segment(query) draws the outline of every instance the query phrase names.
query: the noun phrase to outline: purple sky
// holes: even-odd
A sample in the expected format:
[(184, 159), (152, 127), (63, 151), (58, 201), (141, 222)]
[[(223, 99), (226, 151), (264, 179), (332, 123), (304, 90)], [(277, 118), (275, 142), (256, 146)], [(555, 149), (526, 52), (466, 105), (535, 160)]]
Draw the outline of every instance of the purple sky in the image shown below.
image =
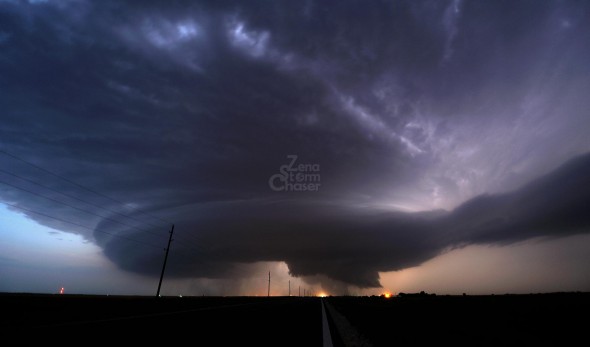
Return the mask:
[(170, 224), (176, 224), (164, 294), (264, 294), (267, 271), (275, 272), (276, 294), (286, 294), (287, 282), (333, 293), (375, 293), (383, 290), (487, 293), (590, 290), (590, 213), (590, 98), (590, 4), (577, 1), (204, 1), (166, 1), (0, 0), (0, 272), (5, 276), (0, 291), (54, 291), (66, 285), (75, 292), (152, 294), (159, 274)]

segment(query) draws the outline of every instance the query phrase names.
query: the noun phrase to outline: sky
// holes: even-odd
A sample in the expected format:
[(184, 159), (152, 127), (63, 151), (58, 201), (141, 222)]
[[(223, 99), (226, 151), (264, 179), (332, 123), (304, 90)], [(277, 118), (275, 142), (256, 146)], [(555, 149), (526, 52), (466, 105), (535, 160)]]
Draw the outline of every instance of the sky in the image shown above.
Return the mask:
[(0, 0), (0, 291), (54, 293), (64, 287), (67, 293), (154, 295), (171, 227), (175, 228), (162, 291), (163, 295), (266, 295), (270, 271), (272, 296), (301, 292), (364, 295), (386, 291), (489, 294), (590, 290), (590, 97), (590, 3), (578, 1), (174, 1)]

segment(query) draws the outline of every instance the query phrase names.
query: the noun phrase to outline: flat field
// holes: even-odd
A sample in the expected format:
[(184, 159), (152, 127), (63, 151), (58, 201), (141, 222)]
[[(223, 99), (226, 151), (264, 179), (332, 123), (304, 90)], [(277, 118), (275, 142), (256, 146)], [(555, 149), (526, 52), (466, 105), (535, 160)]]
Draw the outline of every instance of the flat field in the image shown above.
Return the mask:
[[(442, 296), (420, 295), (387, 298), (379, 297), (331, 297), (327, 298), (271, 297), (161, 297), (11, 294), (0, 294), (0, 333), (2, 345), (47, 343), (69, 345), (160, 343), (175, 345), (215, 346), (324, 346), (323, 329), (329, 331), (334, 346), (352, 345), (393, 346), (438, 345), (445, 343), (449, 345), (491, 346), (506, 345), (570, 345), (587, 339), (590, 307), (590, 294), (586, 293), (474, 296)], [(326, 305), (327, 321), (322, 321), (322, 302)]]

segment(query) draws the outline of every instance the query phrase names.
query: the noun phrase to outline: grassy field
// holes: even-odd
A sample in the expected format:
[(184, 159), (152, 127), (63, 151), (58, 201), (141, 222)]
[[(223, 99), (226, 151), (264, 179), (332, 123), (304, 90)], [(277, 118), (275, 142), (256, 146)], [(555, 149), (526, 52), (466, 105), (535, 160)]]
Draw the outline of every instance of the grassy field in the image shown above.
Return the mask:
[(419, 295), (387, 299), (380, 297), (369, 298), (347, 297), (338, 297), (330, 298), (329, 303), (367, 340), (376, 346), (393, 346), (438, 345), (444, 342), (452, 346), (461, 345), (466, 346), (533, 345), (577, 345), (576, 341), (586, 341), (588, 334), (590, 303), (590, 293), (571, 294), (514, 295), (476, 296), (439, 296)]
[[(279, 297), (264, 298), (248, 297), (145, 297), (60, 295), (0, 294), (1, 319), (0, 332), (4, 342), (15, 341), (22, 344), (59, 343), (66, 345), (137, 343), (156, 342), (206, 346), (322, 346), (322, 302), (319, 298)], [(481, 346), (514, 345), (569, 345), (576, 341), (585, 341), (590, 309), (590, 294), (582, 293), (563, 294), (476, 296), (440, 296), (418, 295), (392, 298), (374, 297), (332, 297), (323, 299), (326, 304), (334, 345), (408, 346), (438, 344)]]
[(90, 342), (113, 343), (159, 342), (203, 346), (232, 346), (236, 345), (277, 346), (321, 346), (321, 304), (318, 298), (298, 298), (278, 297), (264, 298), (242, 297), (139, 297), (52, 295), (28, 295), (6, 294), (0, 296), (0, 306), (3, 312), (0, 324), (0, 332), (4, 342), (8, 339), (29, 344), (44, 342), (63, 342), (67, 345), (83, 345)]

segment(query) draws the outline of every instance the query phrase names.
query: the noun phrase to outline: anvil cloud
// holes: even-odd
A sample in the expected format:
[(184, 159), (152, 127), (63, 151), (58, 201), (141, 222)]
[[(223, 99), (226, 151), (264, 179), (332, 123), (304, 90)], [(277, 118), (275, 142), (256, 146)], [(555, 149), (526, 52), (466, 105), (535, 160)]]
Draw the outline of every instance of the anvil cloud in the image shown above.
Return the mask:
[[(172, 259), (169, 271), (173, 276), (220, 278), (236, 276), (235, 266), (262, 261), (285, 261), (292, 276), (321, 276), (360, 287), (379, 287), (379, 273), (418, 265), (449, 249), (474, 244), (506, 244), (538, 237), (556, 237), (587, 232), (589, 195), (590, 99), (589, 3), (570, 1), (247, 1), (202, 1), (196, 2), (47, 0), (43, 1), (0, 1), (0, 148), (116, 200), (108, 200), (48, 175), (8, 156), (0, 155), (2, 169), (54, 188), (50, 191), (4, 173), (0, 180), (91, 211), (93, 215), (0, 183), (0, 199), (6, 203), (78, 223), (83, 227), (24, 211), (39, 223), (81, 235), (100, 246), (108, 258), (125, 270), (157, 276), (162, 250), (140, 246), (112, 234), (163, 245), (170, 222), (175, 223), (179, 257)], [(301, 163), (319, 166), (320, 183), (318, 191), (275, 191), (268, 182), (294, 153)], [(94, 203), (90, 206), (63, 196), (60, 192)]]

